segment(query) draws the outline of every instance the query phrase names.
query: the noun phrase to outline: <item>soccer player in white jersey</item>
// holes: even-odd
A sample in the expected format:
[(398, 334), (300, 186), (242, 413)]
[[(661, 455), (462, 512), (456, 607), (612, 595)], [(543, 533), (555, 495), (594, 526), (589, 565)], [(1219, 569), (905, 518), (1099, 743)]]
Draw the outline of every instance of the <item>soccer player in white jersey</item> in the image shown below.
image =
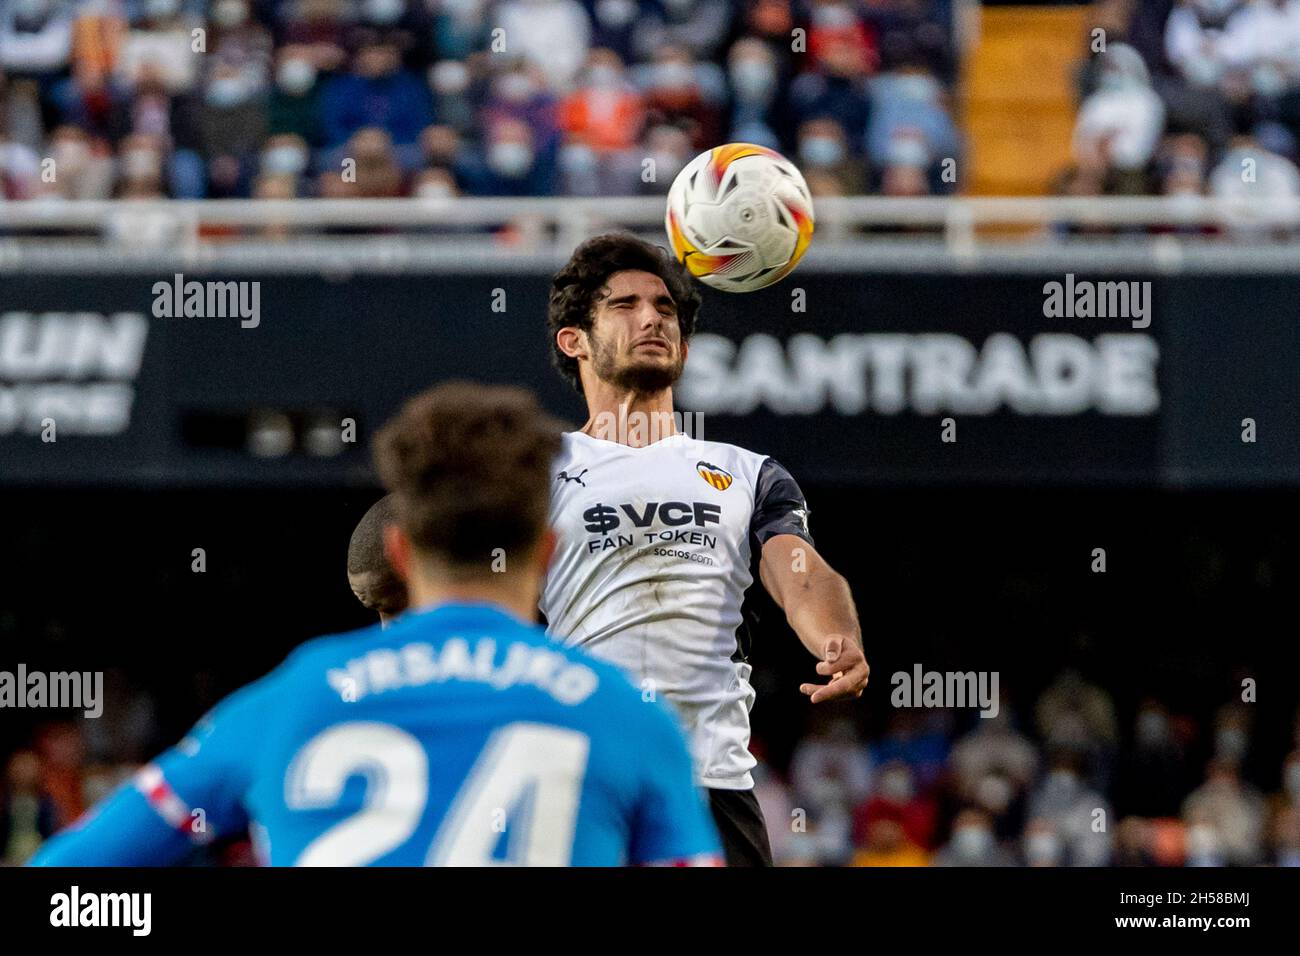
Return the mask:
[(707, 791), (729, 865), (771, 865), (768, 837), (753, 789), (749, 712), (755, 696), (740, 636), (743, 596), (753, 580), (753, 566), (803, 644), (820, 660), (815, 669), (829, 681), (800, 685), (813, 703), (861, 695), (869, 677), (856, 610), (847, 582), (818, 555), (809, 532), (807, 506), (793, 477), (772, 458), (721, 442), (697, 440), (680, 432), (673, 419), (673, 387), (683, 371), (701, 300), (687, 273), (666, 251), (630, 235), (608, 234), (584, 242), (553, 280), (547, 312), (555, 366), (586, 399), (590, 418), (581, 430), (565, 434), (555, 468), (549, 520), (561, 539), (539, 602), (552, 635), (622, 667), (646, 695), (662, 695), (678, 713), (690, 737), (698, 781)]

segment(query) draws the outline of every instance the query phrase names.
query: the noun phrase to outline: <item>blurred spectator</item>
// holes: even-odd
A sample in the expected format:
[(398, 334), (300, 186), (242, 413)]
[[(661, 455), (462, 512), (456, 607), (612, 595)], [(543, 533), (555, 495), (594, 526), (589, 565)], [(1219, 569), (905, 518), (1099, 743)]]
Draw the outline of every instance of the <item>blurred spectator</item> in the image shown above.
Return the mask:
[(1152, 159), (1163, 129), (1165, 110), (1160, 98), (1151, 88), (1148, 71), (1140, 56), (1134, 48), (1124, 43), (1112, 43), (1102, 58), (1098, 89), (1083, 101), (1076, 120), (1073, 145), (1076, 160), (1082, 163), (1112, 168), (1129, 177), (1122, 192), (1142, 193), (1147, 191), (1144, 171)]
[(1062, 751), (1055, 756), (1049, 773), (1029, 799), (1028, 812), (1030, 819), (1046, 821), (1053, 826), (1062, 843), (1064, 864), (1074, 866), (1099, 866), (1108, 863), (1111, 852), (1112, 807), (1102, 794), (1087, 787), (1075, 763), (1075, 754)]
[(192, 31), (201, 25), (201, 21), (186, 16), (181, 0), (147, 0), (143, 14), (122, 37), (116, 64), (116, 77), (129, 88), (135, 86), (146, 66), (157, 77), (166, 93), (173, 95), (190, 91), (196, 83), (202, 58), (193, 48)]
[(268, 131), (270, 135), (291, 134), (299, 136), (313, 148), (323, 144), (323, 132), (320, 121), (320, 85), (317, 68), (309, 47), (302, 45), (288, 45), (278, 52), (274, 86), (268, 105)]
[(563, 101), (560, 107), (560, 123), (563, 130), (576, 140), (583, 142), (599, 156), (632, 148), (638, 140), (645, 121), (643, 98), (628, 81), (622, 63), (611, 50), (593, 50), (586, 67), (583, 78), (574, 92)]
[(929, 866), (929, 857), (925, 850), (909, 837), (903, 825), (896, 820), (880, 817), (869, 824), (860, 848), (854, 855), (850, 865), (857, 867), (874, 867)]
[(799, 74), (790, 87), (790, 102), (799, 115), (806, 118), (826, 116), (836, 120), (854, 143), (862, 141), (866, 133), (870, 98), (867, 80), (870, 64), (864, 45), (836, 36), (823, 43), (820, 54), (815, 56), (816, 70)]
[(591, 21), (586, 9), (576, 0), (502, 0), (496, 8), (495, 25), (503, 30), (511, 52), (522, 56), (542, 70), (553, 90), (566, 90), (587, 59), (591, 36)]
[[(901, 828), (903, 838), (913, 847), (923, 849), (932, 846), (936, 825), (936, 807), (934, 801), (918, 793), (911, 769), (901, 761), (896, 760), (880, 768), (874, 794), (856, 807), (853, 819), (853, 839), (856, 846), (867, 847), (872, 841), (871, 832), (874, 825), (883, 820), (895, 823)], [(896, 844), (890, 843), (891, 849), (899, 849)]]
[(1184, 735), (1179, 724), (1159, 701), (1149, 699), (1140, 706), (1134, 722), (1133, 741), (1118, 774), (1116, 801), (1121, 812), (1150, 816), (1172, 816), (1178, 813), (1181, 800), (1189, 791), (1193, 783)]
[(870, 794), (872, 781), (872, 764), (853, 721), (845, 717), (833, 717), (819, 713), (813, 717), (809, 734), (800, 740), (792, 756), (790, 778), (795, 800), (804, 806), (831, 798), (851, 808)]
[(1293, 805), (1281, 810), (1274, 821), (1272, 838), (1273, 854), (1273, 861), (1276, 865), (1284, 867), (1300, 867), (1300, 807)]
[[(945, 105), (945, 94), (937, 78), (923, 68), (910, 66), (893, 73), (880, 75), (872, 81), (872, 113), (865, 140), (868, 158), (883, 171), (897, 166), (921, 171), (929, 184), (923, 192), (930, 192), (941, 184), (940, 174), (942, 161), (946, 159), (956, 160), (960, 153), (959, 136)], [(916, 186), (903, 191), (896, 184), (892, 195), (920, 194)]]
[(514, 68), (498, 74), (491, 83), (489, 95), (480, 112), (479, 120), (482, 127), (489, 127), (502, 119), (515, 119), (528, 124), (537, 150), (552, 155), (559, 147), (561, 135), (556, 113), (557, 107), (556, 100), (546, 87), (544, 74), (536, 67), (520, 61)]
[(1183, 803), (1182, 815), (1188, 827), (1188, 855), (1198, 861), (1188, 865), (1220, 865), (1219, 860), (1231, 865), (1254, 865), (1262, 858), (1265, 817), (1264, 801), (1258, 791), (1241, 781), (1236, 763), (1231, 759), (1215, 758), (1209, 763), (1205, 783), (1192, 792)]
[(1030, 867), (1054, 867), (1063, 865), (1064, 855), (1064, 845), (1055, 823), (1048, 818), (1037, 818), (1029, 821), (1025, 829), (1022, 841), (1022, 852), (1025, 864)]
[(7, 0), (0, 8), (0, 69), (13, 77), (49, 78), (68, 68), (72, 42), (72, 15), (76, 5), (71, 0)]
[(954, 744), (951, 756), (951, 763), (958, 786), (967, 791), (973, 791), (979, 779), (991, 773), (1003, 774), (1019, 788), (1027, 788), (1036, 777), (1039, 760), (1037, 750), (1028, 738), (1015, 729), (1009, 706), (1003, 701), (996, 716), (977, 720), (973, 729)]
[(11, 199), (29, 199), (35, 194), (40, 172), (40, 158), (35, 151), (10, 137), (6, 112), (0, 101), (0, 198)]
[(933, 0), (868, 0), (863, 6), (866, 19), (879, 35), (881, 69), (892, 70), (906, 63), (921, 63), (947, 83), (956, 78), (950, 26), (951, 5)]
[(943, 773), (949, 751), (949, 741), (946, 723), (949, 717), (941, 711), (919, 711), (899, 708), (890, 714), (884, 736), (872, 742), (869, 753), (875, 765), (882, 765), (895, 759), (900, 760), (912, 770), (917, 788), (927, 790), (937, 782)]
[(54, 178), (52, 182), (41, 184), (45, 194), (67, 199), (105, 199), (111, 196), (113, 185), (113, 161), (100, 144), (94, 141), (80, 128), (73, 126), (62, 126), (55, 130), (50, 139), (49, 156), (53, 161)]
[(687, 134), (679, 128), (671, 125), (658, 125), (648, 131), (645, 141), (646, 159), (653, 162), (654, 177), (648, 178), (644, 174), (640, 181), (641, 192), (658, 195), (665, 195), (677, 175), (694, 156), (696, 150)]
[(0, 783), (0, 865), (14, 866), (21, 865), (30, 857), (45, 839), (59, 828), (54, 804), (41, 793), (41, 762), (36, 754), (27, 750), (19, 750), (8, 759), (4, 778)]
[(1099, 687), (1086, 681), (1076, 670), (1066, 669), (1039, 698), (1035, 713), (1037, 728), (1049, 749), (1069, 751), (1081, 757), (1084, 771), (1092, 785), (1105, 788), (1109, 782), (1110, 763), (1113, 757), (1118, 737), (1114, 705), (1108, 693)]
[(689, 133), (694, 152), (699, 152), (719, 143), (723, 134), (723, 110), (727, 97), (724, 72), (715, 64), (696, 62), (689, 49), (684, 46), (664, 45), (656, 51), (653, 62), (633, 69), (633, 78), (642, 91), (649, 124), (671, 123), (680, 127)]
[(435, 97), (435, 114), (440, 122), (452, 127), (462, 134), (470, 134), (474, 130), (476, 115), (476, 106), (471, 85), (470, 69), (465, 62), (454, 60), (441, 60), (429, 69), (429, 83)]
[(798, 155), (801, 168), (805, 173), (812, 170), (822, 171), (837, 181), (839, 195), (857, 195), (867, 191), (867, 178), (864, 160), (852, 153), (845, 130), (832, 118), (821, 118), (806, 121), (799, 128)]
[(477, 161), (467, 173), (466, 193), (470, 195), (494, 196), (534, 196), (554, 194), (556, 170), (554, 162), (543, 152), (539, 152), (531, 127), (519, 119), (501, 119), (488, 128), (486, 142)]
[(731, 5), (725, 0), (653, 0), (645, 3), (642, 15), (637, 18), (632, 49), (639, 58), (648, 59), (665, 44), (684, 46), (696, 57), (706, 59), (716, 56), (720, 51), (721, 45), (729, 31), (733, 15)]
[(761, 743), (751, 740), (751, 750), (759, 761), (752, 771), (755, 783), (754, 794), (765, 821), (774, 860), (779, 861), (787, 857), (793, 833), (794, 815), (789, 788), (763, 757)]
[(325, 146), (335, 148), (345, 143), (358, 131), (368, 127), (377, 127), (386, 131), (396, 145), (414, 144), (421, 131), (433, 121), (432, 104), (428, 87), (419, 77), (402, 68), (400, 50), (376, 35), (365, 40), (355, 56), (351, 72), (332, 77), (323, 87), (320, 107)]
[(933, 865), (947, 867), (957, 866), (972, 867), (1006, 867), (1015, 865), (1015, 857), (997, 842), (990, 819), (983, 810), (968, 808), (959, 813), (954, 824), (951, 838), (933, 858)]

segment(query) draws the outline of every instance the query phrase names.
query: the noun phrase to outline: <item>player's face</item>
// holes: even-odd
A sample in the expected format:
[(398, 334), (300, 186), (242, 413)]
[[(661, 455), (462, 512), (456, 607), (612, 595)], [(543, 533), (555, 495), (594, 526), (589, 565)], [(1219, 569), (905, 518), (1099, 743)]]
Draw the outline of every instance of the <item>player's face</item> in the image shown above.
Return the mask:
[(656, 392), (673, 385), (682, 374), (688, 348), (681, 338), (676, 306), (662, 279), (651, 273), (638, 270), (626, 270), (611, 274), (607, 283), (609, 294), (597, 302), (589, 338), (593, 371), (601, 381), (639, 392)]

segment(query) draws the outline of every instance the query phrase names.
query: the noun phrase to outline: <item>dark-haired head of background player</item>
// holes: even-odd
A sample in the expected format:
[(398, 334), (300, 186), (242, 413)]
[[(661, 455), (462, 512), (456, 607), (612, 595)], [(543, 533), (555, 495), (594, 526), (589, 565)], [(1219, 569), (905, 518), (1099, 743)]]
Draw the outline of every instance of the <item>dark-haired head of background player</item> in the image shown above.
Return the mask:
[(485, 388), (471, 383), (453, 382), (424, 393), (411, 401), (378, 435), (375, 456), (381, 479), (391, 493), (394, 520), (384, 525), (384, 550), (389, 562), (406, 587), (412, 609), (448, 602), (488, 602), (498, 604), (525, 620), (536, 620), (539, 592), (556, 540), (547, 523), (551, 464), (559, 450), (561, 425), (546, 415), (529, 391), (510, 387)]
[(353, 532), (349, 543), (347, 563), (348, 581), (353, 593), (365, 607), (376, 612), (384, 626), (406, 609), (408, 601), (406, 585), (393, 569), (384, 552), (384, 527), (395, 520), (392, 495), (386, 495), (369, 508)]

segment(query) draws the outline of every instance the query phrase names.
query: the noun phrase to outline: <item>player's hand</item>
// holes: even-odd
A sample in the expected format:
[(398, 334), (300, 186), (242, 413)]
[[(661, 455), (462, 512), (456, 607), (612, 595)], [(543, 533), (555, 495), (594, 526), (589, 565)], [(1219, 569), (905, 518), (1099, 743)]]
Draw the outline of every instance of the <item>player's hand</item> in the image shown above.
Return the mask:
[(863, 652), (856, 641), (835, 635), (827, 640), (823, 653), (823, 660), (816, 665), (816, 673), (833, 678), (826, 684), (803, 683), (800, 687), (800, 691), (811, 698), (813, 704), (847, 697), (860, 698), (868, 682), (870, 669)]

